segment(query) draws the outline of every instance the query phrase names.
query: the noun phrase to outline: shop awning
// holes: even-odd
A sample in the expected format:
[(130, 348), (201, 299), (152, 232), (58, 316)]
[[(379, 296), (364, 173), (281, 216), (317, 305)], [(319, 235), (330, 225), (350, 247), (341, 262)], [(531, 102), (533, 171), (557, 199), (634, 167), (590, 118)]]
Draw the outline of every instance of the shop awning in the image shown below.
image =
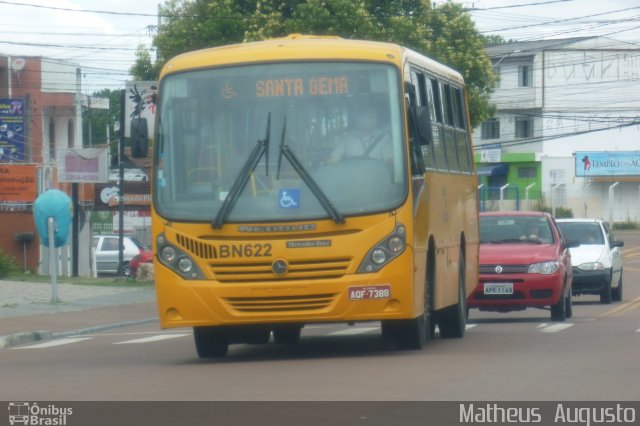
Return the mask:
[(506, 175), (508, 171), (508, 165), (503, 163), (496, 163), (498, 164), (483, 165), (477, 166), (477, 176), (491, 176)]

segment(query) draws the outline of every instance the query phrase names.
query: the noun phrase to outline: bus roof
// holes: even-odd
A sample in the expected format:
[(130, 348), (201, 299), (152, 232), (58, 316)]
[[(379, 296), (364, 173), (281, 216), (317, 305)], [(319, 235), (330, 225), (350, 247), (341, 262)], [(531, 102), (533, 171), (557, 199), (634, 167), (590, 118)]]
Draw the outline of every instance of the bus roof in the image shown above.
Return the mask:
[(320, 36), (292, 34), (286, 37), (255, 42), (236, 44), (194, 51), (176, 56), (167, 62), (161, 73), (161, 78), (172, 73), (198, 68), (205, 68), (235, 64), (261, 63), (275, 61), (320, 60), (366, 60), (392, 63), (401, 68), (405, 60), (410, 61), (448, 79), (463, 83), (462, 76), (454, 70), (414, 51), (396, 44), (372, 41), (345, 39), (333, 36)]

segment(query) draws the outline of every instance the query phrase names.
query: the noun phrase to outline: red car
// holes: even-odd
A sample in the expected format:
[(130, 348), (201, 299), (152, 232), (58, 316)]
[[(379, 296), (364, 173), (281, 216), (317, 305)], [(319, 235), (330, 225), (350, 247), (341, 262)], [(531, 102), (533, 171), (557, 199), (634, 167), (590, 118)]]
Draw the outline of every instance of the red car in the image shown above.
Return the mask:
[(530, 307), (543, 308), (550, 308), (552, 321), (562, 321), (572, 316), (572, 303), (571, 294), (572, 272), (571, 258), (567, 244), (553, 219), (548, 213), (536, 212), (487, 212), (480, 215), (479, 283), (468, 298), (468, 307), (488, 311), (506, 312), (526, 309)]
[(127, 275), (135, 277), (138, 268), (141, 263), (153, 263), (153, 253), (151, 249), (146, 248), (140, 248), (139, 254), (133, 257), (129, 263), (128, 268)]

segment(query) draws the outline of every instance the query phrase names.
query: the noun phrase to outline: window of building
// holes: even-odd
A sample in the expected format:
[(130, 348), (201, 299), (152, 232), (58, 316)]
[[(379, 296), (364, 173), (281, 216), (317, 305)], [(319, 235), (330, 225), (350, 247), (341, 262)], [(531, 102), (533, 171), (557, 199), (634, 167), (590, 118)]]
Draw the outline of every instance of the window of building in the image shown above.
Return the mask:
[(536, 178), (537, 172), (537, 168), (534, 166), (524, 166), (522, 167), (518, 167), (517, 169), (517, 173), (519, 178)]
[(530, 65), (519, 65), (518, 68), (518, 83), (519, 87), (530, 87), (532, 82), (531, 83), (532, 77), (532, 70)]
[(515, 138), (529, 138), (533, 137), (533, 119), (526, 117), (516, 117), (515, 122)]
[(481, 139), (500, 139), (500, 121), (496, 118), (492, 118), (482, 123), (481, 128)]
[(49, 149), (49, 156), (51, 160), (55, 160), (55, 152), (56, 148), (55, 143), (55, 123), (53, 118), (50, 118), (48, 127)]
[(73, 149), (74, 145), (74, 124), (72, 119), (68, 119), (68, 147)]

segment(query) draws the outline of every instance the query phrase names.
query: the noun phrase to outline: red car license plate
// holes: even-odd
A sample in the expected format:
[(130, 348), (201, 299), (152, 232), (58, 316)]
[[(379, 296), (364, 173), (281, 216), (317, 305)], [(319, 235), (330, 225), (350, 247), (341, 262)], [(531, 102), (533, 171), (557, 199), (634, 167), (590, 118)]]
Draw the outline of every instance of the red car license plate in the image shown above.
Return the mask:
[(500, 295), (509, 294), (509, 295), (513, 294), (513, 283), (484, 283), (484, 294), (491, 295)]
[(348, 288), (349, 296), (350, 300), (361, 300), (382, 299), (391, 298), (391, 290), (390, 285), (377, 285), (375, 286), (366, 286), (350, 287)]

